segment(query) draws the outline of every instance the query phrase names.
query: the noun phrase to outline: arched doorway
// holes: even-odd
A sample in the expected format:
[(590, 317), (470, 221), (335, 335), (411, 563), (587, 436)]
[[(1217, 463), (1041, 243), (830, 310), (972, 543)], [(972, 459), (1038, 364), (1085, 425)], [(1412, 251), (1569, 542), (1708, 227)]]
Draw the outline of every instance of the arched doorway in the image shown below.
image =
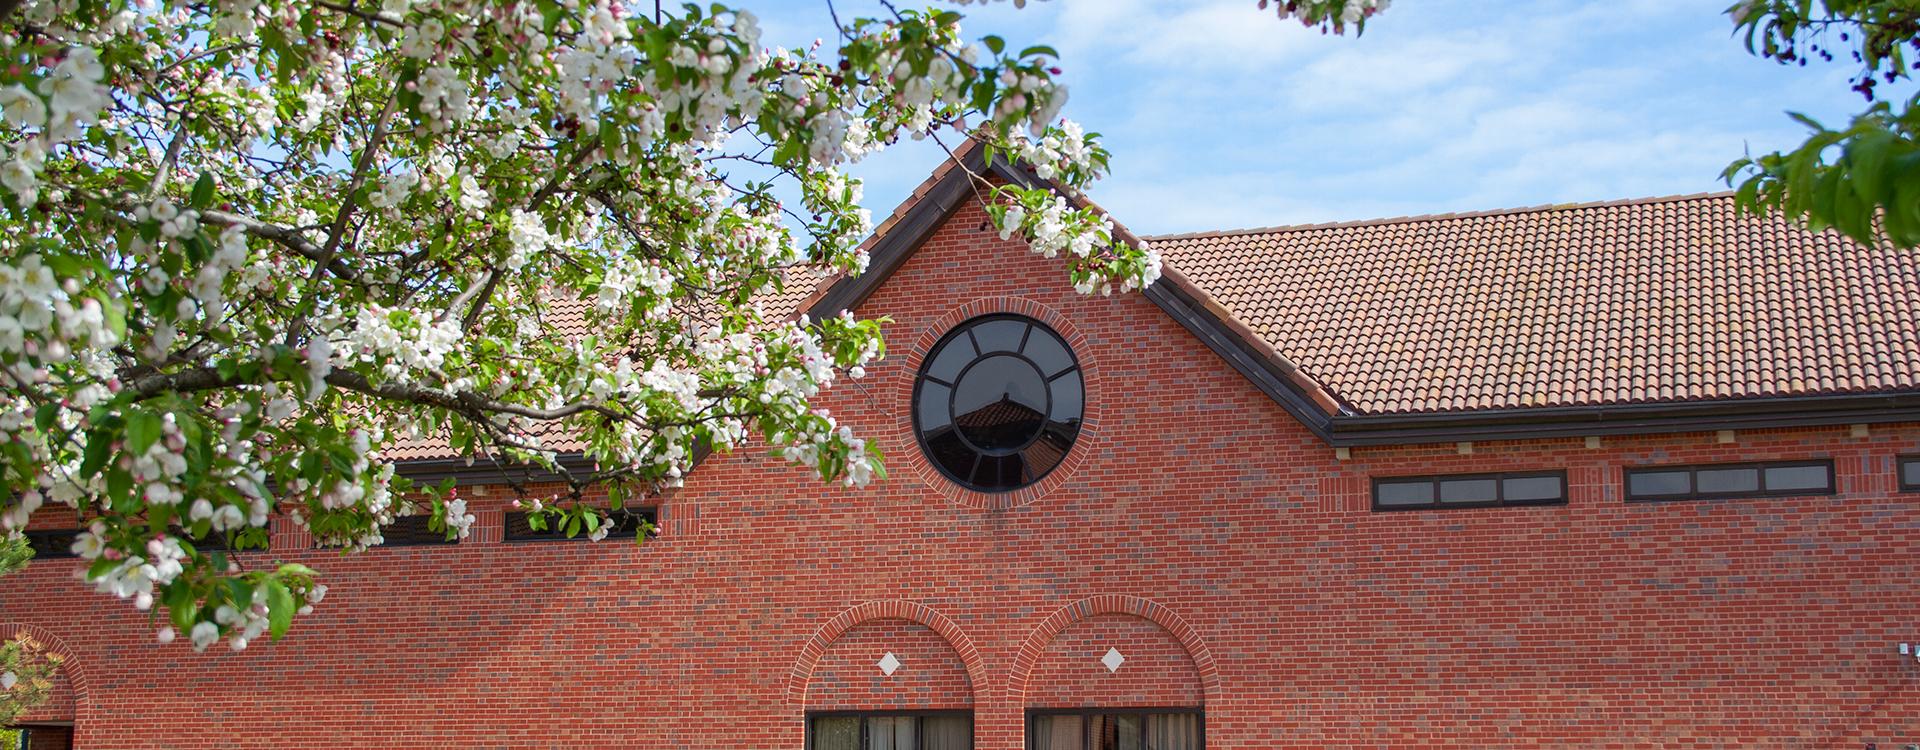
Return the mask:
[(39, 653), (57, 658), (60, 663), (49, 678), (48, 688), (37, 704), (13, 719), (7, 728), (13, 730), (5, 739), (17, 743), (4, 749), (11, 750), (15, 746), (28, 750), (72, 750), (77, 719), (85, 702), (73, 654), (56, 638), (39, 628), (9, 624), (0, 624), (0, 642), (14, 642), (18, 639), (27, 639)]

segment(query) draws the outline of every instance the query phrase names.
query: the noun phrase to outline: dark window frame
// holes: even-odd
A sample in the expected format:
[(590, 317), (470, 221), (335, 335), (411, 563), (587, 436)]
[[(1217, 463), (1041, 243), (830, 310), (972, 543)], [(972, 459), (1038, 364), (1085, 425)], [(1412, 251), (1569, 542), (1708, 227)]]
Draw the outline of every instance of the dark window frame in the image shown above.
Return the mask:
[(1920, 455), (1908, 454), (1906, 455), (1897, 455), (1895, 462), (1896, 478), (1899, 491), (1906, 493), (1920, 493), (1920, 484), (1908, 483), (1906, 478), (1906, 465), (1920, 463)]
[[(516, 534), (513, 520), (516, 516), (523, 517), (528, 514), (523, 511), (506, 511), (502, 517), (502, 543), (530, 543), (584, 541), (589, 539), (589, 534), (584, 531), (570, 538), (550, 527), (547, 532), (525, 532)], [(619, 511), (608, 511), (610, 515), (622, 513), (638, 517), (658, 528), (658, 508), (649, 506), (637, 508), (624, 508)], [(632, 539), (638, 536), (637, 524), (630, 531), (610, 532), (605, 539)]]
[(396, 547), (424, 547), (457, 545), (463, 541), (457, 538), (450, 540), (441, 538), (445, 531), (435, 532), (423, 529), (421, 535), (398, 539), (385, 536), (385, 531), (391, 530), (392, 526), (403, 522), (412, 523), (412, 519), (420, 519), (424, 526), (430, 519), (429, 513), (419, 513), (414, 515), (396, 517), (393, 523), (383, 530), (383, 542), (369, 549)]
[(925, 717), (965, 717), (968, 723), (969, 745), (974, 744), (976, 725), (974, 721), (974, 709), (898, 709), (876, 710), (809, 710), (804, 713), (805, 729), (805, 750), (815, 750), (815, 721), (819, 718), (838, 718), (855, 717), (861, 719), (858, 747), (865, 749), (869, 743), (868, 724), (866, 720), (870, 718), (916, 717), (915, 740), (923, 744)]
[(41, 560), (66, 559), (76, 559), (80, 557), (71, 550), (73, 543), (79, 534), (87, 530), (81, 527), (71, 529), (52, 529), (30, 530), (22, 532), (32, 546), (34, 539), (52, 539), (62, 543), (56, 543), (52, 554), (43, 554), (39, 547), (34, 547), (34, 555), (29, 562)]
[[(1472, 508), (1550, 506), (1565, 506), (1568, 502), (1568, 479), (1566, 470), (1537, 471), (1374, 477), (1371, 483), (1372, 510), (1378, 512), (1421, 511)], [(1560, 483), (1560, 493), (1557, 499), (1523, 500), (1507, 501), (1504, 496), (1506, 479), (1556, 478)], [(1491, 501), (1465, 502), (1445, 502), (1441, 500), (1441, 483), (1449, 481), (1476, 481), (1493, 480), (1495, 484), (1495, 499)], [(1433, 500), (1422, 504), (1399, 504), (1383, 505), (1380, 500), (1380, 489), (1383, 484), (1414, 484), (1424, 482), (1432, 484)]]
[[(1837, 495), (1837, 478), (1834, 460), (1830, 458), (1695, 464), (1631, 466), (1623, 467), (1621, 478), (1622, 496), (1630, 503), (1794, 497), (1817, 497)], [(1698, 488), (1698, 472), (1751, 468), (1756, 471), (1757, 488), (1753, 490), (1740, 490), (1720, 492), (1700, 492)], [(1826, 485), (1824, 490), (1800, 488), (1768, 490), (1766, 476), (1768, 469), (1816, 467), (1825, 469)], [(1635, 495), (1631, 489), (1632, 478), (1639, 474), (1686, 473), (1688, 489), (1681, 493)]]
[[(997, 312), (973, 317), (961, 322), (945, 333), (928, 349), (915, 372), (909, 406), (911, 424), (916, 443), (924, 460), (945, 478), (965, 490), (987, 494), (1006, 494), (1037, 485), (1066, 463), (1085, 428), (1088, 395), (1085, 367), (1066, 336), (1035, 317), (1013, 312)], [(1045, 439), (1056, 381), (1071, 375), (1079, 379), (1081, 407), (1072, 434), (1059, 460), (1027, 481), (1009, 486), (996, 486), (975, 481), (985, 464), (987, 453), (973, 446), (961, 436), (961, 444), (974, 454), (974, 462), (968, 476), (962, 478), (937, 457), (930, 438), (937, 437), (923, 427), (920, 413), (924, 386), (929, 383), (949, 389), (949, 415), (960, 384), (958, 374), (951, 383), (930, 377), (929, 370), (948, 346), (964, 335), (975, 354), (959, 371), (963, 374), (980, 361), (996, 356), (1011, 355), (1033, 364), (1024, 353), (1026, 343), (1036, 332), (1052, 337), (1067, 355), (1070, 365), (1049, 375), (1036, 365), (1048, 392), (1049, 412), (1033, 442)], [(1002, 320), (1011, 320), (1027, 325), (1019, 351), (983, 353), (974, 331), (982, 325)], [(993, 458), (1019, 454), (1018, 450), (1005, 453), (993, 452)]]
[[(1037, 725), (1036, 718), (1050, 716), (1141, 716), (1173, 714), (1194, 714), (1198, 720), (1198, 750), (1204, 750), (1206, 746), (1206, 715), (1204, 707), (1183, 706), (1179, 707), (1118, 707), (1114, 708), (1096, 707), (1070, 708), (1027, 708), (1025, 712), (1025, 749), (1030, 750), (1035, 747)], [(1091, 741), (1083, 738), (1083, 750)]]

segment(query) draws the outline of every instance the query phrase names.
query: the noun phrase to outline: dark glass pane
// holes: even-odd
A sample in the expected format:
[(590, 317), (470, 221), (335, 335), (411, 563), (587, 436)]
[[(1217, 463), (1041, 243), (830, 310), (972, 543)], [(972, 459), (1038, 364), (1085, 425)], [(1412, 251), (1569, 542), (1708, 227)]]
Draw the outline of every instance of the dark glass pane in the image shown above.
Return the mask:
[(1497, 498), (1497, 480), (1489, 478), (1461, 479), (1443, 480), (1440, 484), (1440, 500), (1444, 503), (1494, 502)]
[(1145, 729), (1146, 717), (1142, 715), (1123, 715), (1115, 717), (1115, 750), (1144, 750), (1152, 745), (1144, 745), (1145, 739)]
[(1020, 351), (1029, 326), (1024, 321), (1009, 319), (1002, 319), (985, 322), (973, 327), (971, 331), (980, 348), (981, 353), (1007, 352), (1011, 353)]
[(1688, 494), (1690, 492), (1689, 471), (1662, 471), (1660, 472), (1637, 472), (1628, 474), (1628, 493), (1630, 497), (1667, 496)]
[(970, 482), (978, 455), (961, 440), (956, 431), (948, 430), (926, 437), (926, 449), (930, 458), (950, 476), (962, 482)]
[(1908, 460), (1901, 462), (1902, 482), (1909, 486), (1920, 486), (1920, 460)]
[(931, 363), (925, 367), (925, 375), (934, 378), (951, 383), (958, 377), (961, 370), (976, 357), (971, 339), (963, 333), (947, 339), (933, 355)]
[(855, 716), (815, 717), (812, 729), (813, 750), (860, 750), (859, 743), (861, 717)]
[(867, 750), (918, 750), (916, 739), (916, 716), (889, 716), (887, 717), (869, 717), (867, 726), (868, 736)]
[(1082, 418), (1084, 403), (1081, 373), (1076, 370), (1059, 376), (1051, 382), (1052, 405), (1048, 417), (1057, 422), (1077, 422)]
[(454, 543), (458, 540), (448, 540), (444, 531), (433, 531), (428, 528), (428, 515), (414, 515), (396, 518), (391, 525), (382, 530), (383, 546), (404, 546), (446, 544)]
[[(509, 512), (503, 515), (504, 538), (509, 541), (550, 540), (568, 540), (563, 528), (557, 528), (551, 515), (547, 519), (546, 529), (534, 531), (525, 512)], [(644, 526), (657, 521), (654, 509), (640, 509), (624, 508), (619, 511), (612, 511), (605, 514), (611, 524), (606, 538), (636, 538)], [(591, 538), (583, 525), (572, 540), (585, 540)]]
[(205, 537), (193, 539), (191, 530), (173, 527), (170, 532), (181, 537), (198, 551), (202, 552), (223, 551), (231, 551), (225, 532), (209, 530)]
[(1072, 439), (1071, 428), (1057, 426), (1053, 426), (1039, 439), (1021, 450), (1019, 454), (1025, 469), (1026, 482), (1036, 481), (1063, 461), (1071, 445)]
[(980, 457), (979, 465), (972, 478), (972, 483), (982, 488), (1010, 488), (1025, 485), (1029, 480), (1025, 473), (1022, 458), (1018, 453), (1011, 455), (984, 455)]
[(1544, 476), (1542, 477), (1525, 477), (1507, 478), (1503, 480), (1503, 500), (1507, 502), (1523, 502), (1557, 500), (1565, 498), (1561, 478), (1556, 476)]
[(970, 716), (928, 716), (923, 719), (922, 728), (922, 750), (972, 750), (972, 729)]
[(1381, 506), (1396, 506), (1419, 505), (1433, 503), (1433, 482), (1424, 480), (1403, 482), (1383, 482), (1376, 485), (1376, 503)]
[(919, 428), (924, 432), (932, 432), (946, 427), (952, 424), (949, 409), (952, 390), (946, 387), (930, 381), (924, 381), (920, 384), (919, 401), (916, 406), (917, 417), (919, 421)]
[(1034, 717), (1033, 738), (1033, 750), (1084, 750), (1086, 717), (1076, 715), (1044, 715)]
[(27, 543), (34, 553), (34, 559), (55, 559), (76, 557), (72, 549), (79, 530), (46, 530), (25, 532)]
[(1702, 469), (1695, 472), (1696, 491), (1702, 494), (1720, 494), (1757, 491), (1759, 487), (1759, 471), (1755, 468)]
[(1074, 365), (1072, 357), (1062, 342), (1049, 332), (1036, 328), (1029, 337), (1022, 353), (1031, 360), (1047, 375), (1052, 376)]
[(1105, 715), (1096, 715), (1087, 717), (1088, 742), (1087, 747), (1093, 750), (1117, 750), (1117, 727), (1116, 717)]
[(1771, 492), (1806, 490), (1818, 492), (1825, 492), (1831, 490), (1828, 468), (1822, 465), (1804, 466), (1770, 467), (1766, 469), (1766, 489)]
[(1046, 384), (1039, 372), (1026, 362), (1013, 355), (984, 357), (966, 370), (957, 386), (957, 394), (953, 402), (954, 421), (968, 441), (979, 449), (993, 451), (1017, 449), (1035, 438), (1043, 425), (1048, 406)]
[(1200, 739), (1201, 715), (1192, 713), (1147, 715), (1145, 747), (1154, 750), (1199, 750), (1201, 746)]

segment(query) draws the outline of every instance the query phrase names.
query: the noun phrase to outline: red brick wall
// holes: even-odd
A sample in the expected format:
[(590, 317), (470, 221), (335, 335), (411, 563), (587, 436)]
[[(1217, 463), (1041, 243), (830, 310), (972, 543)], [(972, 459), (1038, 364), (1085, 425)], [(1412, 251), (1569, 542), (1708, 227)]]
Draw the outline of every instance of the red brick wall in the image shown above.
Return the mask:
[[(1102, 614), (1082, 620), (1054, 637), (1043, 649), (1025, 689), (1025, 704), (1035, 708), (1204, 706), (1203, 682), (1190, 654), (1165, 628), (1150, 620), (1127, 614)], [(1122, 659), (1118, 670), (1109, 670), (1102, 660), (1110, 648), (1120, 652)]]
[[(26, 724), (50, 722), (73, 721), (76, 711), (75, 694), (71, 679), (62, 671), (56, 671), (51, 680), (53, 684), (45, 701), (16, 718), (17, 723)], [(0, 750), (13, 750), (5, 748)]]
[[(832, 641), (810, 676), (806, 704), (808, 710), (935, 709), (963, 709), (973, 706), (974, 692), (963, 661), (950, 643), (929, 627), (905, 620), (884, 619), (861, 622)], [(891, 677), (876, 665), (886, 653), (892, 653), (900, 663)]]
[[(1858, 440), (1844, 428), (1742, 433), (1725, 445), (1711, 434), (1534, 443), (1357, 450), (1345, 463), (1139, 295), (1084, 299), (1063, 286), (1059, 266), (992, 239), (977, 208), (964, 210), (861, 309), (861, 315), (891, 315), (889, 359), (827, 398), (837, 415), (886, 449), (892, 477), (862, 491), (824, 486), (752, 449), (712, 459), (663, 508), (668, 534), (642, 548), (616, 543), (499, 544), (490, 528), (462, 546), (379, 550), (355, 557), (282, 548), (270, 554), (320, 568), (334, 593), (283, 642), (195, 657), (184, 644), (154, 645), (149, 618), (74, 581), (70, 562), (46, 561), (0, 580), (0, 620), (58, 633), (83, 673), (76, 706), (80, 747), (495, 747), (800, 748), (809, 701), (895, 705), (894, 685), (842, 672), (895, 645), (942, 666), (949, 699), (957, 659), (972, 686), (979, 748), (1019, 748), (1025, 709), (1042, 700), (1094, 705), (1140, 687), (1126, 667), (1104, 679), (1084, 665), (1108, 643), (1133, 658), (1173, 662), (1169, 640), (1193, 663), (1178, 692), (1204, 701), (1209, 747), (1719, 747), (1894, 748), (1920, 740), (1920, 665), (1895, 655), (1896, 642), (1920, 640), (1920, 496), (1893, 493), (1891, 455), (1920, 451), (1920, 425), (1876, 428)], [(955, 318), (998, 308), (1040, 313), (1074, 342), (1088, 375), (1089, 424), (1068, 465), (1039, 491), (988, 497), (956, 491), (923, 465), (905, 428), (912, 362)], [(1839, 496), (1627, 505), (1618, 493), (1622, 465), (1772, 458), (1834, 457)], [(1545, 468), (1569, 469), (1571, 501), (1563, 507), (1370, 513), (1368, 475)], [(924, 631), (885, 620), (916, 622), (952, 646), (952, 659), (935, 658)]]

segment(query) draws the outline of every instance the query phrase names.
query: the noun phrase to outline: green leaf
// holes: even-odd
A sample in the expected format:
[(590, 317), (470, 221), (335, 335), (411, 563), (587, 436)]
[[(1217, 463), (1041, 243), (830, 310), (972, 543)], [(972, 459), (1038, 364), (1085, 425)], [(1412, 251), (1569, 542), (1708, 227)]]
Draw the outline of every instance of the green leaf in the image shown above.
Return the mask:
[(108, 499), (115, 511), (124, 514), (131, 514), (138, 511), (143, 502), (135, 493), (132, 475), (125, 471), (117, 468), (109, 468), (107, 472)]
[(34, 422), (37, 429), (43, 433), (51, 430), (56, 421), (58, 413), (58, 405), (53, 403), (46, 403), (37, 408)]
[(135, 456), (144, 455), (160, 436), (162, 431), (162, 419), (157, 415), (143, 410), (134, 410), (127, 415), (127, 424), (125, 432), (126, 446), (129, 453)]
[(1005, 48), (1005, 42), (1001, 37), (994, 35), (983, 36), (982, 43), (991, 53), (997, 55), (1003, 52)]
[(803, 148), (801, 140), (797, 138), (789, 138), (781, 143), (774, 153), (773, 158), (774, 163), (784, 165), (791, 165), (800, 154)]
[(190, 196), (190, 205), (196, 209), (205, 209), (212, 205), (212, 200), (214, 196), (215, 185), (211, 173), (203, 172), (195, 183)]
[(181, 581), (168, 585), (162, 599), (168, 610), (172, 624), (184, 634), (189, 631), (197, 618), (198, 607), (191, 587)]
[(90, 479), (97, 475), (106, 464), (110, 456), (112, 434), (107, 428), (96, 428), (88, 432), (87, 443), (80, 469), (80, 478)]
[(1059, 56), (1058, 52), (1051, 47), (1046, 45), (1035, 45), (1026, 48), (1019, 53), (1018, 57), (1023, 58), (1037, 55), (1058, 58)]
[(1846, 150), (1846, 159), (1861, 197), (1874, 202), (1883, 201), (1883, 177), (1888, 166), (1888, 155), (1896, 140), (1894, 135), (1884, 130), (1869, 130), (1856, 137)]
[(277, 578), (269, 578), (266, 582), (268, 595), (267, 602), (269, 613), (269, 630), (272, 639), (277, 641), (282, 638), (289, 628), (296, 608), (291, 591)]

